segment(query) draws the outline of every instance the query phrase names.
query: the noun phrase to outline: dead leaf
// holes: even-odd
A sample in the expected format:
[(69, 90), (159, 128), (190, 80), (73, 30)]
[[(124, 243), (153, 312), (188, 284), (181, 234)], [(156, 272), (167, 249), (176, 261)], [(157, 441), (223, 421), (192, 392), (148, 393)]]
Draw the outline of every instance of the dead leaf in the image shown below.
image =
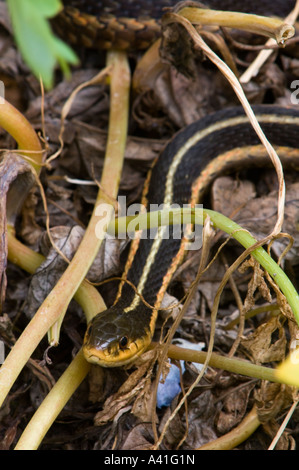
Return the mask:
[[(285, 431), (281, 434), (279, 439), (275, 447), (276, 452), (277, 451), (282, 450), (296, 450), (296, 442), (294, 439), (287, 430), (283, 430)], [(276, 420), (272, 419), (271, 421), (266, 423), (263, 425), (263, 429), (269, 436), (272, 441), (276, 434), (279, 430), (280, 425)]]
[(30, 189), (34, 182), (34, 177), (29, 164), (18, 154), (10, 152), (3, 152), (0, 163), (0, 307), (4, 300), (6, 288), (6, 274), (5, 274), (7, 262), (7, 233), (6, 224), (14, 226), (15, 220)]
[[(54, 248), (51, 248), (48, 253), (45, 261), (40, 266), (32, 277), (28, 293), (26, 314), (30, 317), (32, 317), (54, 286), (65, 270), (67, 265), (66, 261), (60, 256)], [(56, 228), (51, 230), (51, 235), (55, 244), (64, 254), (68, 259), (72, 258), (81, 240), (83, 235), (81, 227), (74, 227), (70, 229), (66, 227), (54, 227)], [(45, 243), (41, 246), (45, 247)]]
[(11, 346), (15, 343), (15, 336), (13, 330), (13, 324), (8, 315), (7, 314), (3, 314), (3, 316), (0, 316), (0, 335), (1, 341), (2, 341)]
[(204, 444), (217, 438), (214, 425), (217, 408), (214, 403), (214, 398), (210, 390), (206, 390), (192, 400), (188, 405), (188, 422), (189, 426), (188, 431), (188, 435), (185, 441), (185, 445), (190, 449), (200, 448)]
[(271, 303), (272, 299), (270, 291), (268, 286), (264, 278), (264, 270), (260, 266), (258, 262), (252, 257), (245, 261), (239, 269), (240, 273), (244, 273), (250, 266), (253, 270), (253, 274), (248, 284), (248, 288), (245, 301), (244, 302), (244, 311), (246, 312), (253, 308), (255, 304), (255, 300), (254, 296), (257, 289), (259, 293), (260, 293), (262, 297), (270, 303)]
[(211, 188), (212, 205), (213, 209), (229, 217), (233, 217), (235, 221), (235, 214), (238, 214), (248, 202), (256, 196), (256, 192), (253, 183), (247, 180), (243, 180), (239, 181), (232, 177), (228, 176), (224, 176), (216, 179)]
[(245, 387), (240, 388), (242, 389), (233, 390), (224, 398), (223, 403), (223, 407), (219, 414), (218, 418), (216, 422), (217, 430), (221, 435), (226, 433), (239, 424), (243, 418), (246, 412), (248, 404), (248, 398), (251, 391), (254, 385), (252, 384)]
[[(167, 428), (165, 433), (165, 437), (164, 441), (172, 448), (175, 448), (184, 436), (186, 429), (185, 416), (182, 417), (180, 413), (177, 413), (170, 422)], [(178, 404), (178, 396), (172, 401), (172, 406), (167, 408), (159, 424), (159, 433), (165, 432), (164, 427), (171, 415), (175, 406)]]
[(160, 50), (160, 54), (163, 61), (172, 65), (176, 68), (177, 71), (190, 78), (194, 78), (196, 74), (195, 57), (200, 55), (199, 51), (195, 51), (192, 41), (186, 30), (182, 25), (170, 20), (170, 16), (166, 13), (163, 18), (162, 25), (162, 37)]
[[(47, 296), (59, 279), (67, 267), (67, 263), (51, 244), (46, 232), (41, 243), (41, 248), (47, 259), (42, 263), (33, 276), (31, 281), (27, 298), (27, 314), (31, 317)], [(99, 282), (103, 279), (105, 279), (117, 274), (119, 270), (120, 241), (116, 239), (107, 236), (99, 251), (95, 260), (87, 275), (88, 279), (93, 282)], [(51, 230), (51, 237), (55, 244), (68, 260), (72, 259), (84, 235), (84, 229), (76, 224), (73, 228), (65, 227), (56, 227)]]
[(241, 340), (241, 344), (246, 350), (254, 362), (260, 364), (275, 361), (282, 361), (285, 356), (287, 342), (284, 329), (278, 317), (273, 317), (267, 322), (262, 324), (250, 335), (248, 337)]
[(283, 384), (273, 383), (263, 381), (259, 390), (256, 389), (254, 394), (256, 402), (257, 409), (259, 420), (263, 423), (269, 422), (270, 420), (275, 419), (278, 414), (292, 403), (293, 399), (293, 389), (290, 387)]
[(129, 433), (125, 441), (122, 446), (122, 450), (149, 450), (152, 448), (154, 441), (152, 426), (150, 423), (141, 423), (133, 428)]
[[(135, 407), (135, 412), (138, 415), (146, 415), (149, 419), (148, 410), (148, 406), (145, 402), (143, 397), (149, 398), (151, 386), (152, 369), (156, 360), (156, 350), (151, 350), (142, 355), (139, 359), (137, 369), (132, 372), (127, 379), (119, 389), (118, 392), (110, 396), (106, 401), (103, 407), (103, 410), (97, 413), (95, 417), (95, 425), (100, 426), (105, 424), (115, 418), (121, 409), (131, 405), (133, 401), (137, 400), (137, 403)], [(145, 406), (142, 408), (142, 401)]]
[(9, 450), (11, 446), (15, 439), (16, 435), (18, 431), (18, 427), (21, 419), (19, 418), (15, 418), (10, 425), (5, 434), (2, 438), (1, 440), (0, 449), (1, 451), (5, 450)]
[[(248, 180), (237, 181), (234, 177), (226, 176), (216, 179), (212, 187), (213, 209), (229, 217), (233, 217), (235, 221), (250, 232), (256, 239), (261, 239), (268, 235), (271, 227), (274, 226), (277, 215), (277, 190), (269, 192), (269, 194), (256, 197), (256, 192), (252, 182)], [(297, 263), (299, 258), (299, 240), (297, 226), (297, 222), (299, 218), (299, 204), (298, 200), (299, 188), (299, 183), (295, 181), (287, 181), (285, 211), (284, 221), (282, 231), (289, 234), (293, 237), (294, 241), (293, 247), (287, 254), (285, 259), (290, 260), (293, 265)], [(278, 238), (273, 244), (270, 251), (279, 257), (288, 244), (287, 238)], [(276, 179), (271, 179), (271, 171), (263, 174), (263, 183), (272, 188), (276, 183)]]

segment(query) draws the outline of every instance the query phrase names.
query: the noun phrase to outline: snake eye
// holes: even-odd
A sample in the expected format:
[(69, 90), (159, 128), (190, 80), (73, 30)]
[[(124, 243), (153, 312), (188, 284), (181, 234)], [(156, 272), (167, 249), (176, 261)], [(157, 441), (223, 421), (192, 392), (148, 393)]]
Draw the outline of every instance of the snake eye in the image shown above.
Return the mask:
[(119, 345), (120, 349), (125, 349), (128, 343), (128, 339), (127, 336), (122, 336), (124, 337), (121, 337), (119, 341)]

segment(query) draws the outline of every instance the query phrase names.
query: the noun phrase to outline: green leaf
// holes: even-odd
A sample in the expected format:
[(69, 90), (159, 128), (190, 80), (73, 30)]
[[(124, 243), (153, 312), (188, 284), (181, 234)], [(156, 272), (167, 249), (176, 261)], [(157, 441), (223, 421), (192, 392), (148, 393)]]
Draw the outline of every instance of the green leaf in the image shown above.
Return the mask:
[(38, 3), (38, 8), (44, 17), (49, 18), (54, 17), (63, 7), (62, 2), (59, 0), (53, 0), (49, 1), (45, 0), (41, 1), (34, 0), (30, 0), (33, 5), (37, 5)]
[(55, 66), (58, 62), (65, 74), (69, 74), (69, 64), (74, 64), (78, 63), (78, 59), (70, 47), (54, 35), (49, 24), (48, 19), (58, 14), (62, 7), (60, 0), (43, 0), (42, 2), (35, 0), (7, 0), (8, 7), (13, 27), (16, 43), (20, 51), (25, 62), (37, 78), (41, 78), (47, 90), (52, 87)]

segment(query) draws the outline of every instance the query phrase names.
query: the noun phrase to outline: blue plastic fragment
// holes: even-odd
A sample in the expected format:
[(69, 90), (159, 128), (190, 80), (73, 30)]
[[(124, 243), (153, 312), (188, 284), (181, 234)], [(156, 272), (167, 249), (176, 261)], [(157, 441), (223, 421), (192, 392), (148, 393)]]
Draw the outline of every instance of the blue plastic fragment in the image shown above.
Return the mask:
[[(158, 386), (157, 395), (157, 407), (160, 408), (169, 406), (176, 395), (180, 393), (181, 389), (180, 384), (180, 372), (179, 367), (172, 363), (170, 369), (164, 383), (159, 382)], [(185, 369), (183, 361), (180, 362), (182, 369), (182, 374)]]
[[(171, 364), (170, 360), (168, 361), (171, 365), (167, 376), (164, 382), (159, 382), (157, 392), (157, 406), (159, 409), (170, 406), (173, 399), (181, 392), (180, 381), (180, 371), (179, 367), (174, 364)], [(197, 350), (202, 350), (204, 346), (204, 343), (200, 343), (196, 345), (192, 343), (188, 342), (184, 340), (176, 340), (176, 344), (178, 344), (183, 347), (196, 349)], [(182, 370), (182, 374), (184, 373), (185, 369), (184, 361), (180, 361), (180, 365)], [(198, 364), (194, 364), (199, 371), (203, 367)], [(162, 375), (160, 379), (162, 381)]]

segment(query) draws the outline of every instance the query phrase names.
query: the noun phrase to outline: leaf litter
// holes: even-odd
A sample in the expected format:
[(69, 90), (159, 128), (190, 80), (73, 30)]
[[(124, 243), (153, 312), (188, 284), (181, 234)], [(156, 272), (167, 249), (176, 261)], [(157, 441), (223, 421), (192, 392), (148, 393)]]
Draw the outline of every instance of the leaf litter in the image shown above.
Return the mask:
[[(48, 433), (42, 444), (41, 449), (152, 449), (156, 439), (154, 427), (160, 434), (181, 397), (176, 397), (168, 408), (155, 409), (154, 382), (157, 378), (156, 351), (149, 351), (133, 370), (94, 370), (78, 389)], [(91, 213), (100, 177), (105, 146), (109, 107), (109, 88), (103, 84), (87, 88), (78, 95), (65, 122), (62, 154), (43, 170), (41, 179), (47, 199), (52, 234), (58, 233), (59, 247), (67, 249), (66, 258), (72, 257)], [(195, 79), (187, 79), (167, 65), (156, 89), (149, 90), (133, 100), (128, 142), (120, 192), (131, 203), (139, 200), (147, 170), (167, 141), (181, 127), (215, 110), (237, 104), (236, 98), (220, 73), (206, 61), (195, 60)], [(276, 433), (284, 412), (292, 404), (293, 392), (289, 387), (266, 383), (235, 374), (208, 368), (204, 376), (167, 428), (161, 449), (195, 449), (235, 428), (255, 403), (263, 426), (239, 448), (251, 450), (267, 448)], [(41, 366), (51, 377), (45, 387), (45, 377), (26, 367), (14, 388), (10, 401), (0, 425), (0, 434), (5, 448), (12, 448), (26, 425), (32, 410), (37, 408), (53, 380), (57, 380), (82, 342), (85, 329), (85, 322), (80, 308), (73, 302), (62, 326), (60, 345), (50, 350), (51, 364)], [(6, 244), (2, 248), (1, 268), (6, 296), (2, 311), (0, 336), (9, 348), (26, 324), (26, 313), (34, 311), (66, 266), (52, 246), (45, 265), (32, 277), (9, 263), (6, 270)], [(229, 200), (223, 213), (238, 214), (235, 220), (262, 238), (273, 225), (271, 218), (275, 208), (277, 186), (269, 172), (255, 173), (249, 170), (231, 176), (226, 188), (218, 190), (218, 201)], [(240, 344), (235, 353), (237, 357), (272, 366), (287, 355), (290, 341), (297, 337), (297, 329), (293, 322), (281, 315), (273, 316), (265, 308), (265, 312), (246, 320)], [(88, 50), (82, 60), (82, 69), (75, 70), (70, 81), (58, 79), (53, 90), (45, 94), (44, 120), (49, 156), (59, 151), (60, 116), (63, 105), (75, 88), (95, 75), (103, 64), (104, 58)], [(178, 337), (196, 343), (209, 341), (211, 305), (225, 269), (218, 255), (210, 269), (203, 276), (197, 293), (177, 331)], [(298, 60), (290, 55), (288, 47), (277, 52), (247, 88), (253, 102), (289, 103), (289, 82), (298, 78)], [(17, 60), (15, 54), (7, 54), (0, 66), (1, 79), (11, 83), (13, 71), (18, 70), (18, 77), (12, 81), (13, 99), (22, 109), (38, 132), (41, 128), (41, 99), (38, 83)], [(247, 264), (233, 275), (246, 310), (265, 303), (283, 302), (258, 267)], [(36, 190), (25, 205), (16, 225), (18, 236), (33, 249), (40, 250), (46, 236), (46, 214), (39, 194)], [(294, 244), (287, 257), (283, 259), (284, 267), (295, 284), (298, 278), (298, 206), (296, 172), (286, 173), (287, 189), (285, 231), (293, 236)], [(217, 353), (228, 354), (238, 334), (237, 329), (225, 331), (224, 327), (236, 313), (236, 301), (230, 286), (225, 286), (218, 314), (214, 341)], [(197, 270), (199, 256), (196, 252), (192, 258), (190, 253), (170, 286), (169, 292), (179, 303), (189, 289)], [(298, 417), (295, 413), (280, 441), (281, 448), (290, 449), (296, 445)], [(237, 68), (243, 69), (241, 64), (250, 63), (254, 51), (239, 50), (231, 40), (229, 47)], [(166, 332), (172, 321), (167, 309), (158, 319), (155, 340), (159, 340), (161, 331)], [(117, 289), (116, 280), (99, 287), (108, 305), (112, 303)], [(246, 181), (251, 187), (249, 198), (236, 208), (235, 202), (241, 200), (231, 188), (237, 188)], [(187, 390), (195, 380), (196, 373), (192, 365), (186, 364), (181, 390)], [(242, 249), (233, 242), (223, 248), (230, 264)], [(45, 338), (33, 356), (36, 363), (42, 360), (47, 345)], [(118, 273), (122, 272), (124, 252), (112, 263)], [(211, 257), (216, 253), (223, 240), (219, 235), (212, 243)], [(5, 210), (1, 208), (1, 240), (5, 234)], [(1, 148), (11, 148), (9, 138), (1, 133)], [(9, 46), (6, 33), (0, 36), (0, 45), (6, 41), (6, 49), (15, 50), (12, 42)], [(100, 282), (100, 268), (96, 264), (92, 282)], [(72, 183), (76, 179), (95, 183), (88, 185)], [(207, 194), (204, 205), (215, 202)], [(0, 201), (4, 202), (6, 191), (2, 189)], [(22, 79), (28, 86), (25, 92), (21, 85)], [(279, 246), (275, 257), (283, 251)]]

